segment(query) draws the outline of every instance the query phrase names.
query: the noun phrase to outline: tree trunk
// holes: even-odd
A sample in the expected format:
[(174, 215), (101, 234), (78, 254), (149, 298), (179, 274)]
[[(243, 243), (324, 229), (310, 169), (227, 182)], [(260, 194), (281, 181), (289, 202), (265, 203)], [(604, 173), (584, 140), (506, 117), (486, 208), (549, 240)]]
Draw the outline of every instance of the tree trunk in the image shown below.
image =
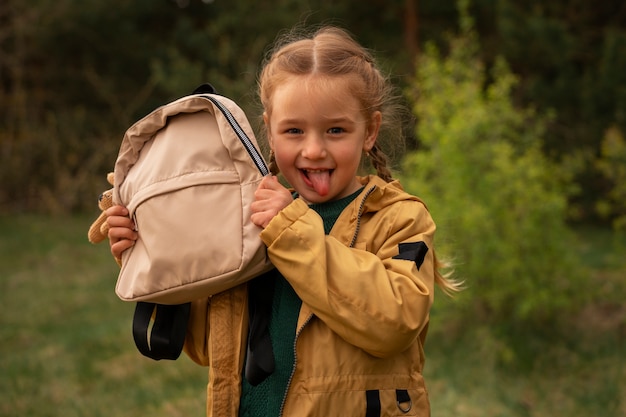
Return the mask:
[(411, 67), (414, 67), (419, 51), (419, 37), (418, 14), (418, 0), (405, 0), (404, 15), (404, 40)]

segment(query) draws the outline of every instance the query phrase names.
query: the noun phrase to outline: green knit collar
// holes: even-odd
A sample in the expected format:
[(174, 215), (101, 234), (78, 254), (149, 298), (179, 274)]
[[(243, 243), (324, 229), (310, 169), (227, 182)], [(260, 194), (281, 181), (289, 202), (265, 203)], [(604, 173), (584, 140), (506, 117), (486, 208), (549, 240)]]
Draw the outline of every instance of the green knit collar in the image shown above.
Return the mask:
[(309, 207), (318, 213), (323, 219), (325, 234), (329, 234), (334, 224), (341, 213), (362, 191), (364, 186), (352, 194), (343, 198), (323, 203), (314, 203), (309, 205)]

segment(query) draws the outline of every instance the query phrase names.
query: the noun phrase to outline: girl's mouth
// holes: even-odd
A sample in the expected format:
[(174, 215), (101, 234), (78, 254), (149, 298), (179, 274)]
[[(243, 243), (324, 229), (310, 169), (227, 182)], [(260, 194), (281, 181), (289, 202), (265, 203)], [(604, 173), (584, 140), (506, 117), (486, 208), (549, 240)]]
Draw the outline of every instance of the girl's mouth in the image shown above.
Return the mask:
[(330, 177), (333, 171), (328, 169), (301, 169), (303, 176), (306, 185), (314, 189), (319, 196), (324, 196), (328, 194), (330, 185)]

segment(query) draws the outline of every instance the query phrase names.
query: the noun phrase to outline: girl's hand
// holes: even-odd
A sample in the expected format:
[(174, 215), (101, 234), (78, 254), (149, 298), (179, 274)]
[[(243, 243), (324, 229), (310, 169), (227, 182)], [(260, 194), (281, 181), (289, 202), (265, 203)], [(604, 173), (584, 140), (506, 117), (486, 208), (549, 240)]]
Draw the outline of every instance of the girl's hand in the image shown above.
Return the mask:
[(127, 249), (133, 246), (138, 236), (135, 230), (134, 222), (130, 219), (128, 211), (125, 207), (117, 205), (106, 210), (107, 220), (109, 228), (108, 236), (112, 255), (117, 259), (121, 259), (121, 254)]
[(251, 205), (251, 212), (252, 210), (251, 220), (254, 224), (264, 229), (269, 223), (279, 212), (293, 201), (293, 198), (290, 191), (281, 184), (279, 182), (276, 176), (266, 176), (261, 181), (255, 193), (255, 200)]

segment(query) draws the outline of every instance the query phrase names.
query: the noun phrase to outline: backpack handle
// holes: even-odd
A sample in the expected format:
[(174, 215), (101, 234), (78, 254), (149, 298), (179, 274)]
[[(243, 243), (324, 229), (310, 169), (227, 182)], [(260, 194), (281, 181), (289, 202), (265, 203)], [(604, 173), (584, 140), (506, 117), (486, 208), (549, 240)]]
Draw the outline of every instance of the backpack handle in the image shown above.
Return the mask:
[(218, 94), (217, 90), (210, 84), (208, 83), (204, 83), (196, 88), (192, 93), (193, 94)]

